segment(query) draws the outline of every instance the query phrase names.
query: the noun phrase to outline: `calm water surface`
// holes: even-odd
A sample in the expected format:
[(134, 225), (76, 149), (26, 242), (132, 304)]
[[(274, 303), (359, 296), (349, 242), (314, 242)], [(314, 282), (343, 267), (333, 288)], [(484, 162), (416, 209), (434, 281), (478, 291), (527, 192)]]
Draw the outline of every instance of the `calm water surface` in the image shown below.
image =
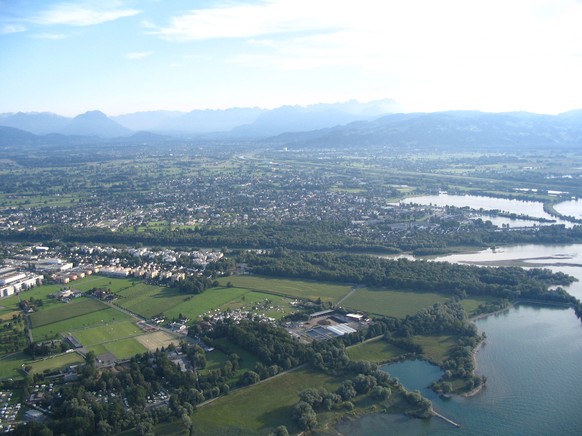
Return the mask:
[(579, 200), (575, 200), (564, 202), (559, 203), (554, 206), (555, 210), (563, 215), (568, 216), (572, 216), (578, 219), (582, 219), (582, 199), (577, 199)]
[[(546, 213), (543, 209), (543, 203), (539, 202), (481, 196), (467, 195), (454, 195), (442, 193), (441, 194), (406, 198), (401, 203), (414, 203), (424, 205), (433, 205), (442, 207), (447, 206), (464, 207), (468, 207), (477, 211), (481, 209), (486, 210), (498, 210), (504, 212), (530, 216), (530, 217), (543, 218), (556, 221), (553, 223), (544, 223), (536, 221), (504, 218), (505, 217), (498, 217), (482, 216), (482, 220), (488, 220), (498, 226), (506, 224), (512, 227), (530, 227), (538, 225), (561, 224), (571, 227), (572, 223), (565, 221), (559, 220)], [(564, 215), (572, 215), (568, 213)]]
[[(572, 309), (520, 305), (505, 312), (476, 321), (477, 326), (488, 335), (487, 341), (477, 354), (478, 373), (488, 376), (486, 388), (473, 398), (455, 397), (449, 400), (441, 399), (425, 387), (440, 376), (440, 369), (422, 361), (406, 362), (384, 366), (386, 370), (411, 389), (418, 389), (433, 401), (435, 409), (461, 425), (462, 429), (456, 429), (443, 421), (435, 418), (425, 421), (406, 418), (401, 416), (380, 414), (367, 416), (357, 421), (340, 425), (337, 430), (344, 434), (357, 435), (395, 434), (400, 435), (446, 435), (450, 434), (479, 435), (582, 435), (582, 323), (576, 318)], [(582, 244), (569, 245), (519, 245), (495, 251), (488, 250), (479, 253), (448, 256), (439, 259), (456, 262), (471, 261), (493, 261), (528, 258), (533, 266), (541, 263), (555, 271), (561, 271), (575, 276), (580, 280), (567, 290), (578, 298), (582, 298)]]

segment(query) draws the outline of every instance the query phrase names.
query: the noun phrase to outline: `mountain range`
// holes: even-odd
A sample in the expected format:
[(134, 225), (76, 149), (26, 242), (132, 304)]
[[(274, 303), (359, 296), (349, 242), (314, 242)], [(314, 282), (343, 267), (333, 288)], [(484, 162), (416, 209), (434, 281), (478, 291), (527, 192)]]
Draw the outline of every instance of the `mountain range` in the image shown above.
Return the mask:
[(298, 133), (285, 133), (269, 139), (290, 148), (308, 148), (373, 147), (419, 149), (458, 149), (474, 150), (482, 147), (501, 151), (513, 148), (557, 148), (561, 147), (578, 148), (582, 147), (582, 109), (555, 115), (544, 115), (525, 112), (491, 113), (475, 111), (456, 111), (425, 113), (391, 114), (369, 121), (357, 122), (331, 128)]
[(187, 113), (163, 111), (145, 112), (109, 117), (98, 111), (91, 111), (73, 118), (68, 118), (49, 113), (13, 114), (0, 114), (0, 145), (4, 146), (96, 143), (114, 140), (120, 143), (160, 142), (177, 137), (195, 137), (205, 139), (252, 139), (290, 148), (390, 147), (409, 150), (468, 149), (472, 150), (483, 148), (502, 151), (514, 148), (561, 148), (580, 149), (582, 145), (582, 109), (555, 115), (544, 115), (525, 112), (491, 113), (475, 111), (457, 111), (426, 113), (388, 113), (398, 105), (389, 99), (364, 104), (353, 102), (307, 106), (286, 106), (271, 110), (252, 108), (236, 108), (224, 110), (198, 110)]
[(320, 104), (308, 106), (286, 106), (271, 110), (256, 108), (234, 108), (222, 110), (194, 110), (188, 113), (172, 111), (157, 111), (141, 112), (109, 117), (99, 111), (90, 111), (72, 118), (65, 117), (50, 113), (10, 113), (0, 114), (0, 126), (17, 128), (38, 135), (53, 133), (68, 135), (97, 136), (103, 138), (126, 137), (140, 131), (171, 135), (197, 135), (223, 133), (238, 137), (254, 138), (271, 136), (287, 132), (294, 132), (325, 128), (360, 120), (368, 120), (396, 111), (399, 105), (392, 100), (380, 100), (367, 103), (351, 102), (332, 104)]

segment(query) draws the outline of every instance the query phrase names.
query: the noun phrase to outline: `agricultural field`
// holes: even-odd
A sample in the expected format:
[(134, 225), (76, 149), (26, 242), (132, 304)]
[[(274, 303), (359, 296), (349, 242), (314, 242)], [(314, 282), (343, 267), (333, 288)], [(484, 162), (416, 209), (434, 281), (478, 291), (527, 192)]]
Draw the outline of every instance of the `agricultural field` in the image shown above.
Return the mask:
[(6, 309), (19, 310), (19, 302), (24, 299), (29, 300), (32, 298), (35, 300), (42, 300), (44, 309), (51, 306), (63, 304), (56, 300), (48, 297), (49, 294), (55, 293), (62, 289), (63, 285), (41, 285), (43, 286), (36, 287), (19, 294), (4, 298), (0, 302), (1, 306)]
[(219, 279), (219, 283), (224, 286), (229, 282), (235, 287), (260, 291), (264, 291), (296, 298), (313, 300), (314, 301), (319, 298), (323, 301), (328, 301), (335, 303), (345, 296), (352, 290), (352, 286), (348, 284), (340, 284), (287, 279), (270, 278), (258, 276), (245, 276), (232, 276)]
[[(199, 409), (192, 417), (192, 422), (197, 433), (204, 434), (225, 434), (228, 429), (235, 431), (239, 429), (247, 429), (253, 432), (257, 432), (265, 428), (274, 428), (280, 425), (285, 425), (291, 433), (297, 433), (298, 429), (292, 420), (290, 412), (291, 408), (298, 400), (298, 393), (305, 389), (316, 386), (321, 386), (333, 392), (344, 379), (330, 376), (303, 368), (265, 381), (247, 388), (234, 391)], [(318, 413), (318, 419), (325, 419), (325, 413)]]
[(43, 309), (30, 315), (30, 319), (32, 324), (33, 329), (36, 328), (68, 319), (85, 315), (93, 312), (97, 312), (109, 308), (106, 305), (96, 300), (85, 298), (79, 298), (67, 303), (58, 302), (60, 303)]
[[(104, 360), (111, 361), (128, 358), (136, 354), (167, 345), (171, 342), (178, 342), (173, 336), (164, 332), (146, 333), (136, 325), (134, 318), (97, 300), (81, 297), (66, 303), (48, 298), (48, 294), (58, 291), (61, 287), (49, 286), (35, 288), (35, 298), (43, 298), (43, 304), (38, 306), (38, 311), (30, 315), (33, 338), (36, 342), (61, 337), (61, 335), (73, 335), (88, 351), (93, 351)], [(74, 283), (71, 288), (84, 291), (97, 287), (105, 287), (121, 293), (127, 290), (135, 295), (141, 292), (159, 292), (168, 289), (149, 285), (133, 280), (116, 280), (103, 277), (93, 276)], [(35, 363), (25, 362), (33, 366), (34, 371), (41, 372), (47, 369), (57, 369), (66, 365), (55, 359), (46, 359)], [(16, 372), (28, 356), (22, 358), (6, 359), (0, 365), (6, 367), (7, 372)], [(4, 311), (7, 315), (12, 309), (8, 306)], [(60, 360), (74, 359), (67, 355)], [(150, 305), (155, 306), (156, 302), (150, 300)]]
[(381, 315), (399, 318), (403, 318), (408, 315), (413, 315), (422, 309), (431, 306), (436, 303), (446, 301), (450, 298), (444, 295), (428, 292), (402, 291), (396, 291), (383, 288), (359, 288), (345, 300), (342, 302), (342, 306), (355, 310), (377, 315)]
[[(62, 332), (66, 333), (99, 325), (120, 321), (126, 321), (132, 319), (130, 316), (113, 308), (105, 308), (105, 309), (93, 312), (87, 313), (81, 316), (76, 316), (58, 321), (53, 323), (46, 324), (32, 330), (33, 337), (35, 341), (45, 340), (55, 338)], [(73, 303), (60, 303), (64, 309)]]
[(144, 282), (138, 279), (123, 279), (111, 278), (98, 275), (91, 275), (69, 284), (70, 288), (85, 292), (93, 288), (106, 288), (116, 293), (124, 289), (129, 288), (135, 284), (140, 284)]
[(394, 345), (386, 343), (382, 338), (378, 338), (378, 339), (366, 342), (349, 347), (347, 350), (350, 360), (357, 361), (368, 361), (378, 363), (386, 362), (394, 359), (406, 353)]
[(180, 292), (176, 289), (151, 285), (140, 281), (136, 281), (125, 279), (124, 281), (129, 284), (127, 287), (117, 290), (111, 290), (121, 297), (114, 302), (124, 308), (125, 308), (146, 318), (151, 318), (159, 314), (165, 313), (181, 303), (190, 296)]

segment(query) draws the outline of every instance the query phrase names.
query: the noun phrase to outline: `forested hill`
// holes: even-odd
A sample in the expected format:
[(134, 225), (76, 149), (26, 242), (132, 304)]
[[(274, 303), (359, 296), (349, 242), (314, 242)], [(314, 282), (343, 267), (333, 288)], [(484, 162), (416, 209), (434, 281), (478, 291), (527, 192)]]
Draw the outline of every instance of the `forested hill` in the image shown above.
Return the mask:
[(293, 134), (281, 135), (273, 139), (291, 148), (367, 147), (376, 146), (414, 150), (423, 149), (475, 150), (480, 149), (495, 150), (545, 148), (578, 148), (582, 143), (582, 113), (570, 112), (558, 115), (542, 115), (523, 112), (505, 113), (487, 113), (475, 111), (453, 111), (447, 112), (399, 114), (389, 115), (370, 122), (358, 122), (329, 129)]
[(254, 273), (271, 276), (295, 277), (336, 282), (347, 282), (398, 289), (442, 293), (460, 297), (467, 295), (487, 295), (514, 300), (521, 297), (556, 302), (577, 304), (577, 300), (560, 288), (550, 291), (549, 286), (564, 286), (573, 282), (575, 278), (559, 272), (554, 273), (547, 269), (525, 269), (517, 267), (505, 267), (493, 268), (454, 264), (446, 262), (410, 261), (406, 259), (390, 260), (370, 256), (327, 253), (305, 253), (286, 251), (279, 251), (269, 255), (246, 254), (243, 259)]

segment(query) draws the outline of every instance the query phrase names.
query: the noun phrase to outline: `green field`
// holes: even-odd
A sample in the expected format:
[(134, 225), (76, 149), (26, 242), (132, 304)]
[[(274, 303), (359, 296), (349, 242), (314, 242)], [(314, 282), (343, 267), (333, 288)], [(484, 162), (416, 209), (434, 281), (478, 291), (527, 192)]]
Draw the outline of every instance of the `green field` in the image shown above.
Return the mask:
[(127, 359), (139, 353), (144, 353), (148, 349), (134, 338), (125, 338), (109, 342), (99, 344), (95, 344), (87, 347), (89, 351), (94, 351), (97, 356), (107, 353), (111, 353), (118, 359)]
[(23, 374), (21, 370), (23, 365), (31, 357), (21, 352), (20, 352), (0, 357), (0, 379), (6, 379), (11, 378), (18, 379), (22, 378)]
[(38, 328), (34, 328), (32, 332), (34, 340), (38, 341), (57, 337), (60, 332), (65, 333), (108, 323), (119, 321), (125, 321), (133, 318), (113, 308), (108, 308), (95, 312), (91, 312), (84, 315), (71, 318), (50, 324), (44, 325)]
[(349, 347), (347, 351), (351, 361), (368, 361), (378, 363), (386, 362), (394, 359), (406, 353), (397, 347), (386, 342), (381, 337), (379, 339), (359, 344)]
[(207, 364), (205, 371), (222, 368), (227, 359), (230, 354), (235, 353), (241, 358), (239, 374), (240, 373), (254, 368), (258, 360), (255, 356), (237, 345), (232, 343), (225, 338), (222, 338), (214, 341), (215, 346), (217, 347), (214, 351), (207, 353), (206, 357), (207, 359)]
[(14, 310), (19, 310), (18, 305), (21, 299), (24, 300), (30, 300), (30, 298), (39, 299), (43, 300), (43, 308), (60, 305), (62, 303), (57, 300), (48, 297), (48, 295), (59, 291), (64, 287), (61, 285), (43, 285), (23, 292), (19, 294), (4, 298), (0, 302), (1, 305), (7, 308), (11, 308)]
[[(307, 369), (300, 369), (271, 379), (248, 388), (237, 390), (197, 410), (192, 419), (196, 434), (227, 434), (223, 431), (229, 428), (233, 430), (241, 428), (256, 432), (266, 428), (273, 428), (279, 425), (286, 425), (290, 432), (297, 433), (298, 429), (291, 419), (290, 409), (298, 400), (298, 393), (305, 389), (312, 387), (324, 387), (333, 392), (343, 379), (330, 376)], [(318, 414), (318, 419), (325, 414)]]
[(383, 288), (360, 288), (346, 299), (342, 302), (342, 306), (371, 314), (382, 315), (398, 318), (403, 318), (408, 315), (413, 315), (423, 308), (429, 307), (436, 303), (447, 301), (449, 297), (441, 294), (424, 292), (404, 291), (396, 291)]
[(219, 283), (224, 286), (229, 282), (235, 287), (261, 291), (265, 291), (302, 299), (316, 300), (320, 298), (325, 301), (337, 302), (351, 291), (352, 286), (347, 284), (338, 284), (287, 279), (270, 278), (258, 276), (232, 276), (219, 279)]
[(497, 298), (484, 296), (485, 297), (469, 297), (460, 301), (460, 303), (463, 307), (466, 313), (470, 316), (473, 311), (481, 304), (485, 305), (493, 301), (497, 300)]
[(79, 290), (84, 292), (94, 288), (104, 288), (109, 289), (113, 292), (116, 293), (124, 289), (131, 287), (134, 283), (139, 284), (143, 282), (139, 279), (119, 279), (106, 277), (99, 275), (92, 275), (77, 281), (69, 284), (70, 288)]
[(107, 309), (109, 307), (97, 300), (85, 298), (79, 298), (67, 303), (58, 302), (61, 303), (47, 308), (43, 306), (41, 310), (30, 315), (33, 329), (35, 328), (72, 318), (86, 315), (92, 312), (96, 312)]
[(234, 288), (223, 288), (219, 287), (209, 289), (201, 294), (196, 295), (180, 294), (181, 298), (180, 302), (171, 309), (166, 312), (167, 317), (177, 317), (181, 313), (189, 318), (194, 319), (207, 312), (218, 308), (230, 302), (240, 300), (248, 291), (244, 289)]
[(181, 303), (189, 295), (179, 292), (177, 289), (150, 285), (143, 282), (126, 279), (125, 281), (130, 285), (115, 292), (121, 297), (115, 303), (146, 318), (150, 318), (161, 313), (167, 314), (166, 312)]
[(164, 313), (171, 318), (178, 317), (180, 313), (192, 319), (194, 319), (212, 310), (217, 309), (224, 311), (230, 309), (243, 309), (251, 311), (258, 304), (263, 302), (267, 299), (271, 301), (271, 305), (273, 309), (262, 310), (256, 311), (267, 316), (278, 319), (289, 313), (294, 311), (293, 307), (288, 304), (292, 301), (287, 298), (279, 296), (237, 287), (228, 288), (224, 287), (207, 289), (204, 293), (197, 295), (188, 295), (180, 294), (183, 298), (179, 304)]
[(434, 362), (440, 364), (446, 360), (450, 350), (456, 343), (455, 337), (446, 335), (438, 336), (426, 336), (418, 335), (413, 337), (413, 342), (418, 345), (422, 346), (424, 356)]
[(79, 364), (84, 362), (84, 360), (81, 356), (76, 353), (66, 353), (61, 355), (49, 358), (28, 363), (32, 368), (32, 373), (41, 373), (47, 370), (54, 370), (64, 368), (73, 365)]
[(115, 341), (124, 338), (132, 337), (143, 333), (143, 331), (132, 322), (128, 320), (124, 321), (112, 322), (103, 325), (70, 332), (85, 346), (89, 346), (111, 341)]

